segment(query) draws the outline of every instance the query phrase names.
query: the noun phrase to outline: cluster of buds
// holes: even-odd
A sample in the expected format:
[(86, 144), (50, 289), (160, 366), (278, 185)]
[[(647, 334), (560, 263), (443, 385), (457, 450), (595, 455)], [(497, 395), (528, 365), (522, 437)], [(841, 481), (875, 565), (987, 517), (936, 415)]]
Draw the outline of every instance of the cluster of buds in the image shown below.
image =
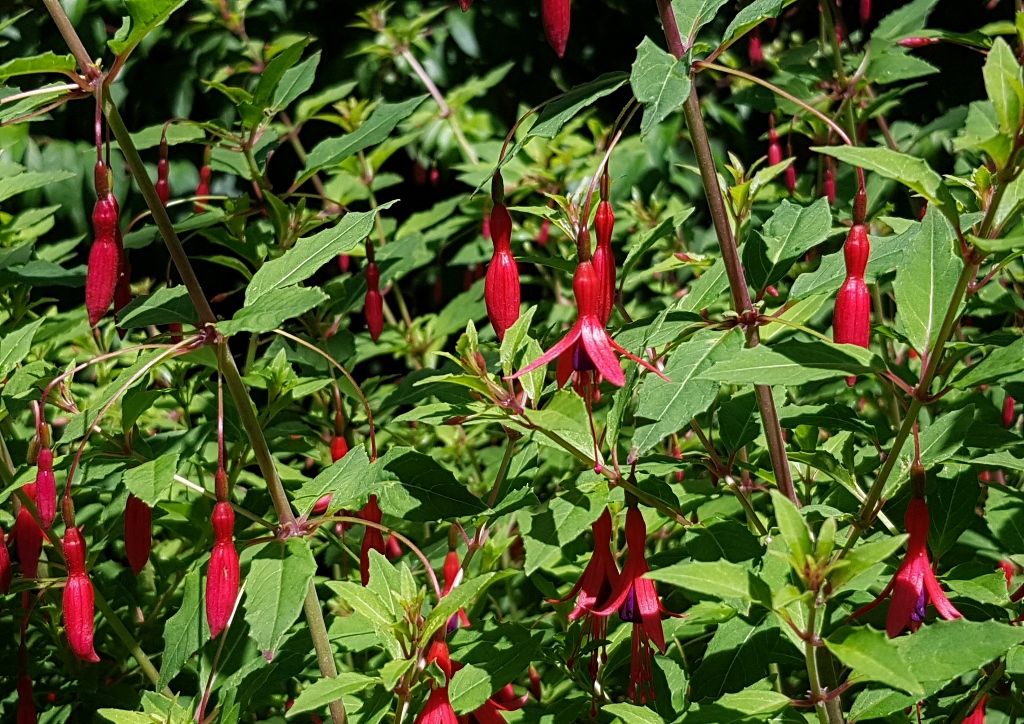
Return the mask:
[[(865, 273), (870, 251), (870, 245), (865, 224), (866, 207), (867, 201), (865, 192), (862, 188), (857, 194), (854, 203), (853, 225), (844, 244), (844, 257), (846, 265), (846, 278), (836, 297), (833, 322), (834, 342), (841, 344), (852, 344), (865, 348), (869, 347), (870, 335), (870, 314), (871, 308), (870, 295), (865, 282)], [(852, 385), (855, 378), (848, 378), (848, 383)]]

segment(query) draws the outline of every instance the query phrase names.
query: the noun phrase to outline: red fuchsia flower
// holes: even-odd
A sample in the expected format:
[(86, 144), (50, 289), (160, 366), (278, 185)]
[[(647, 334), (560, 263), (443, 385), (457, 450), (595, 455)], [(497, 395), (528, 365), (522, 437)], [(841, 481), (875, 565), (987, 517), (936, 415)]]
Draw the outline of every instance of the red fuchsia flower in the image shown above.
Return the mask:
[[(504, 204), (499, 202), (493, 206), (490, 215), (490, 230), (494, 248), (493, 255), (487, 267), (484, 291), (488, 317), (499, 340), (503, 340), (505, 332), (519, 319), (521, 293), (518, 267), (512, 254), (510, 243), (512, 227), (511, 218)], [(495, 186), (499, 185), (501, 181), (496, 181)]]
[(12, 568), (11, 561), (3, 529), (0, 527), (0, 593), (7, 595), (9, 591), (12, 578)]
[[(443, 576), (444, 584), (442, 592), (442, 597), (447, 595), (462, 582), (464, 572), (459, 555), (456, 550), (450, 550), (446, 556), (443, 567)], [(471, 624), (464, 609), (460, 608), (458, 612), (450, 617), (447, 623), (447, 633), (452, 633), (461, 626), (469, 627)]]
[(30, 676), (26, 674), (19, 674), (17, 684), (18, 697), (17, 712), (17, 724), (37, 724), (38, 720), (37, 712), (33, 700), (33, 691), (32, 680)]
[(446, 681), (443, 686), (436, 686), (432, 684), (432, 689), (424, 707), (415, 720), (415, 724), (459, 724), (458, 720), (450, 702), (448, 688), (453, 672), (453, 668), (447, 645), (443, 639), (438, 639), (433, 641), (427, 655), (426, 663), (435, 662), (445, 675)]
[(206, 599), (207, 616), (211, 638), (216, 638), (227, 626), (230, 621), (238, 594), (240, 581), (239, 558), (233, 539), (234, 513), (228, 502), (217, 502), (212, 515), (212, 522), (215, 540), (208, 568)]
[[(21, 574), (24, 578), (35, 578), (38, 574), (38, 565), (41, 552), (43, 537), (43, 532), (27, 507), (22, 506), (19, 512), (12, 530), (12, 537), (15, 541)], [(33, 482), (24, 486), (23, 490), (30, 499), (36, 500), (36, 486)]]
[(978, 704), (970, 715), (963, 719), (963, 724), (985, 724), (985, 719), (987, 700), (988, 696), (984, 694)]
[(1016, 420), (1015, 399), (1007, 394), (1004, 400), (1002, 412), (1002, 423), (1004, 428), (1009, 429), (1013, 427)]
[(541, 10), (545, 36), (550, 45), (561, 59), (564, 55), (570, 30), (570, 0), (542, 0)]
[[(457, 717), (459, 724), (506, 724), (502, 712), (519, 710), (526, 704), (529, 694), (524, 694), (516, 697), (512, 684), (508, 684), (486, 700), (484, 704), (469, 714)], [(457, 671), (461, 666), (453, 661), (453, 668)]]
[(99, 658), (94, 649), (94, 588), (85, 570), (86, 548), (84, 540), (78, 528), (72, 525), (66, 529), (62, 543), (62, 547), (67, 567), (67, 579), (63, 592), (63, 609), (65, 628), (71, 650), (79, 660), (90, 662), (98, 662)]
[(44, 447), (39, 450), (37, 460), (38, 472), (35, 480), (36, 488), (36, 504), (40, 520), (47, 529), (52, 525), (56, 515), (56, 487), (53, 466), (53, 453), (51, 449)]
[[(364, 534), (360, 554), (360, 571), (362, 585), (366, 586), (369, 582), (370, 572), (370, 551), (375, 550), (383, 555), (385, 551), (385, 544), (382, 531), (376, 527), (364, 526)], [(370, 522), (380, 524), (382, 519), (382, 512), (378, 504), (378, 499), (376, 495), (371, 495), (366, 506), (359, 513), (360, 517)]]
[(97, 189), (102, 195), (98, 198), (93, 214), (94, 239), (89, 256), (86, 283), (86, 304), (90, 325), (95, 326), (112, 304), (120, 272), (120, 254), (115, 237), (118, 224), (118, 215), (113, 195)]
[(607, 181), (602, 179), (602, 199), (598, 206), (595, 218), (595, 228), (597, 240), (597, 245), (592, 258), (592, 263), (600, 281), (599, 300), (602, 321), (605, 325), (610, 318), (614, 300), (616, 281), (616, 264), (611, 242), (615, 218), (611, 203), (606, 199), (607, 193), (605, 189)]
[(661, 614), (673, 615), (665, 610), (657, 593), (654, 582), (643, 576), (650, 571), (645, 553), (647, 531), (643, 515), (637, 507), (632, 506), (628, 509), (625, 530), (626, 540), (629, 550), (629, 556), (616, 585), (606, 604), (593, 611), (595, 615), (608, 615), (616, 610), (623, 621), (633, 624), (631, 670), (628, 691), (631, 698), (642, 705), (650, 698), (654, 699), (653, 678), (651, 660), (651, 641), (662, 654), (666, 650)]
[(762, 68), (764, 61), (763, 46), (760, 28), (755, 28), (751, 33), (748, 39), (748, 56), (750, 64), (754, 68)]
[(130, 493), (126, 503), (124, 518), (124, 532), (125, 552), (134, 575), (138, 576), (148, 562), (152, 545), (152, 511), (146, 503)]
[(207, 146), (204, 152), (204, 161), (199, 171), (199, 183), (196, 190), (196, 196), (199, 200), (194, 205), (194, 213), (202, 213), (206, 210), (205, 203), (205, 198), (210, 195), (210, 186), (212, 171), (209, 162), (211, 154), (211, 147)]
[(872, 13), (872, 0), (860, 0), (859, 14), (861, 23), (862, 25), (866, 25), (870, 21)]
[(906, 627), (915, 633), (926, 617), (926, 608), (929, 601), (933, 604), (941, 616), (947, 620), (952, 620), (963, 616), (951, 603), (942, 589), (932, 569), (927, 547), (927, 541), (930, 523), (929, 511), (924, 496), (925, 471), (918, 462), (911, 467), (912, 497), (905, 516), (905, 524), (909, 538), (906, 554), (894, 577), (875, 600), (854, 612), (849, 618), (858, 617), (874, 608), (892, 594), (892, 598), (886, 620), (886, 632), (890, 638), (897, 637)]
[(385, 549), (384, 554), (389, 561), (393, 561), (396, 560), (402, 556), (402, 552), (401, 545), (397, 538), (393, 535), (389, 535), (386, 539), (385, 544)]
[[(591, 558), (577, 582), (565, 597), (550, 602), (559, 603), (567, 601), (578, 594), (574, 609), (567, 617), (571, 622), (583, 618), (583, 637), (593, 641), (607, 639), (608, 618), (611, 612), (600, 614), (596, 611), (607, 605), (620, 580), (620, 573), (611, 550), (612, 540), (612, 520), (609, 512), (606, 508), (592, 526), (595, 549)], [(592, 653), (589, 670), (592, 680), (596, 680), (598, 665), (598, 650)], [(602, 645), (600, 655), (602, 664), (607, 661), (606, 651)]]
[[(670, 381), (657, 368), (627, 351), (610, 337), (600, 318), (600, 282), (591, 261), (579, 262), (575, 272), (573, 284), (578, 311), (577, 320), (566, 336), (539, 358), (506, 379), (516, 379), (558, 358), (568, 351), (571, 355), (566, 362), (574, 372), (599, 372), (609, 383), (622, 388), (626, 379), (614, 353), (618, 352), (653, 372), (665, 380)], [(560, 360), (560, 368), (566, 363)]]
[(383, 298), (379, 290), (380, 273), (377, 264), (372, 260), (367, 263), (365, 270), (365, 275), (367, 286), (364, 305), (367, 327), (373, 341), (377, 342), (383, 330), (384, 319), (383, 314)]
[(155, 185), (155, 189), (162, 204), (166, 206), (170, 197), (169, 178), (168, 148), (166, 137), (162, 136), (160, 141), (159, 152), (160, 154), (157, 166), (157, 180)]

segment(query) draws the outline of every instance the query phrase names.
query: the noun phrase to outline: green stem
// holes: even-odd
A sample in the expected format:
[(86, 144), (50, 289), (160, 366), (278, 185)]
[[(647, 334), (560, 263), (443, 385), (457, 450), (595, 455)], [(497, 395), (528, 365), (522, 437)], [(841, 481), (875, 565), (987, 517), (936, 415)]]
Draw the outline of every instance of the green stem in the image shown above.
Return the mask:
[(816, 623), (817, 607), (811, 606), (806, 635), (807, 639), (804, 644), (804, 653), (810, 688), (811, 698), (814, 703), (814, 708), (818, 718), (819, 724), (830, 724), (828, 713), (826, 709), (821, 687), (816, 656), (816, 648), (813, 642), (816, 636)]
[[(310, 625), (310, 631), (321, 674), (327, 678), (337, 678), (338, 672), (326, 627), (318, 627)], [(314, 582), (310, 581), (306, 596), (303, 604), (307, 619), (311, 621), (318, 618), (323, 621), (319, 599), (316, 592)], [(337, 724), (347, 724), (347, 715), (343, 701), (339, 699), (329, 704), (333, 722)]]
[[(108, 624), (125, 647), (134, 657), (145, 674), (154, 686), (159, 682), (160, 674), (151, 661), (119, 619), (101, 592), (94, 586), (94, 596), (96, 606), (103, 615), (104, 621)], [(165, 687), (163, 693), (168, 696), (173, 696), (173, 693)]]
[[(494, 505), (496, 504), (498, 495), (506, 477), (516, 440), (518, 439), (518, 434), (511, 431), (507, 431), (507, 442), (503, 457), (498, 470), (488, 501), (488, 507), (493, 509)], [(514, 439), (513, 435), (517, 436)]]

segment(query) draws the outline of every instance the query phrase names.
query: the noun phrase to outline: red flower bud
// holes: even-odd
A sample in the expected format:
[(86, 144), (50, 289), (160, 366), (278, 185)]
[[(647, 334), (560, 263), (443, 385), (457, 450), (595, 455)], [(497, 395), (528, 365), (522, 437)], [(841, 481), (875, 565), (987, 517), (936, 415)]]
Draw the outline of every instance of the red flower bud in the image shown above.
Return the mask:
[(393, 535), (389, 535), (385, 543), (385, 555), (390, 562), (401, 557), (402, 553), (401, 546), (397, 538)]
[(439, 183), (440, 179), (440, 173), (438, 167), (431, 167), (429, 174), (429, 179), (432, 186), (437, 187)]
[(173, 322), (168, 324), (168, 328), (170, 332), (170, 338), (173, 345), (179, 343), (183, 340), (182, 331), (182, 323)]
[(472, 4), (473, 0), (460, 0), (460, 5), (463, 12), (467, 12)]
[(795, 163), (788, 166), (785, 171), (785, 184), (790, 194), (794, 194), (797, 186), (797, 172), (796, 172)]
[(16, 719), (18, 724), (37, 724), (38, 720), (37, 712), (33, 700), (33, 689), (31, 677), (25, 673), (18, 676), (17, 687), (18, 695), (17, 714)]
[(338, 260), (339, 270), (343, 273), (347, 273), (350, 267), (351, 259), (349, 255), (345, 254), (341, 254), (338, 256)]
[(11, 561), (3, 529), (0, 527), (0, 593), (7, 594), (9, 591), (12, 578), (12, 568)]
[(63, 608), (65, 628), (71, 650), (81, 661), (98, 662), (99, 658), (94, 649), (94, 588), (85, 570), (86, 550), (85, 543), (80, 531), (74, 526), (69, 526), (65, 532), (62, 546), (67, 568), (67, 580), (63, 593)]
[[(38, 564), (41, 552), (43, 532), (27, 507), (22, 506), (18, 514), (12, 533), (16, 545), (21, 574), (24, 578), (35, 578), (38, 574)], [(36, 483), (31, 483), (24, 486), (23, 490), (30, 499), (36, 500)]]
[(520, 298), (520, 282), (518, 268), (511, 251), (510, 243), (512, 223), (505, 205), (500, 203), (493, 207), (490, 217), (490, 226), (494, 248), (494, 253), (487, 268), (485, 286), (485, 300), (489, 319), (499, 339), (502, 340), (506, 331), (519, 318)]
[(152, 511), (146, 503), (132, 494), (128, 495), (124, 517), (124, 536), (126, 556), (133, 571), (136, 576), (140, 574), (149, 558), (152, 544)]
[(162, 204), (166, 206), (170, 197), (170, 191), (168, 179), (169, 171), (169, 165), (166, 158), (160, 158), (157, 167), (157, 180), (155, 187), (158, 196)]
[(240, 580), (239, 559), (233, 540), (234, 514), (229, 502), (218, 502), (215, 506), (212, 517), (215, 540), (208, 568), (206, 598), (207, 618), (210, 630), (211, 638), (216, 638), (229, 623), (238, 593)]
[(872, 5), (871, 0), (860, 0), (859, 14), (861, 23), (862, 25), (866, 25), (870, 21), (872, 13)]
[[(208, 165), (203, 165), (200, 169), (199, 173), (200, 179), (195, 195), (201, 199), (210, 195), (210, 182), (212, 171)], [(194, 206), (195, 213), (201, 213), (206, 210), (204, 204), (197, 202)]]
[(1002, 413), (1002, 422), (1004, 428), (1009, 429), (1013, 427), (1016, 420), (1015, 401), (1013, 397), (1007, 395), (1005, 398)]
[(119, 276), (120, 264), (120, 254), (114, 237), (118, 229), (118, 217), (116, 201), (111, 194), (100, 198), (96, 203), (93, 214), (94, 242), (90, 251), (86, 283), (86, 305), (91, 325), (95, 325), (111, 305)]
[(748, 40), (748, 56), (750, 64), (755, 68), (759, 68), (763, 66), (764, 58), (761, 34), (759, 28), (755, 28), (751, 33)]
[(366, 321), (372, 340), (376, 343), (382, 333), (384, 321), (383, 316), (383, 298), (379, 291), (379, 283), (380, 275), (378, 265), (371, 260), (365, 267), (365, 275), (368, 289), (364, 302)]
[(926, 47), (941, 42), (940, 38), (930, 37), (908, 37), (897, 41), (897, 44), (906, 48), (917, 48)]
[[(861, 347), (868, 348), (870, 340), (870, 324), (871, 304), (870, 295), (864, 280), (864, 276), (870, 252), (870, 245), (864, 224), (856, 224), (851, 228), (844, 247), (844, 255), (847, 271), (847, 277), (838, 294), (835, 305), (833, 322), (834, 342), (844, 344), (854, 344)], [(847, 378), (848, 383), (852, 385), (854, 378)]]
[[(370, 575), (369, 564), (369, 554), (371, 550), (375, 550), (382, 554), (386, 553), (382, 530), (366, 525), (360, 553), (360, 570), (362, 585), (367, 586)], [(358, 514), (365, 520), (379, 524), (382, 519), (382, 512), (378, 504), (378, 499), (376, 495), (371, 495), (367, 504)]]
[(542, 220), (541, 225), (535, 240), (539, 245), (544, 245), (550, 240), (550, 229), (551, 223), (549, 219), (546, 218)]
[(550, 45), (561, 59), (564, 55), (570, 29), (570, 0), (542, 0), (541, 12), (545, 35)]
[(48, 448), (41, 448), (38, 454), (37, 461), (38, 469), (35, 481), (36, 487), (36, 499), (37, 511), (41, 521), (45, 527), (50, 527), (56, 515), (56, 488), (53, 467), (53, 451)]
[(616, 270), (614, 254), (611, 247), (611, 240), (614, 224), (614, 213), (611, 205), (607, 200), (603, 200), (599, 203), (595, 218), (595, 228), (597, 239), (597, 246), (592, 258), (592, 263), (600, 285), (599, 289), (600, 319), (606, 324), (610, 316), (614, 301), (616, 278)]
[(334, 494), (328, 494), (319, 498), (314, 505), (311, 512), (314, 515), (323, 515), (328, 509)]
[(542, 698), (542, 683), (539, 674), (533, 665), (531, 664), (529, 668), (529, 688), (531, 693), (536, 700), (540, 702)]
[(332, 440), (330, 448), (331, 452), (332, 462), (336, 462), (344, 457), (347, 453), (349, 449), (346, 439), (341, 435), (336, 435)]
[(836, 200), (835, 174), (833, 169), (830, 164), (824, 171), (823, 190), (824, 195), (826, 196), (830, 205), (834, 205)]

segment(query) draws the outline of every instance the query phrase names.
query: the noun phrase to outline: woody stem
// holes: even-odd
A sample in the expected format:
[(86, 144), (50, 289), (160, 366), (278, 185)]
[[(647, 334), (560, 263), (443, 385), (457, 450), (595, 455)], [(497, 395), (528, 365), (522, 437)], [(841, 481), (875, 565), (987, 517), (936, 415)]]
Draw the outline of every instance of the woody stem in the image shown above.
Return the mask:
[[(717, 172), (696, 89), (692, 88), (683, 108), (686, 120), (730, 285), (734, 310), (740, 315), (753, 314), (754, 310), (724, 198), (719, 186)], [(784, 440), (771, 388), (763, 385), (754, 385), (777, 486), (782, 493), (799, 507), (801, 504), (794, 487)], [(670, 0), (657, 0), (669, 50), (678, 60), (686, 54)], [(754, 326), (748, 333), (748, 346), (756, 346), (759, 342), (757, 330)]]

